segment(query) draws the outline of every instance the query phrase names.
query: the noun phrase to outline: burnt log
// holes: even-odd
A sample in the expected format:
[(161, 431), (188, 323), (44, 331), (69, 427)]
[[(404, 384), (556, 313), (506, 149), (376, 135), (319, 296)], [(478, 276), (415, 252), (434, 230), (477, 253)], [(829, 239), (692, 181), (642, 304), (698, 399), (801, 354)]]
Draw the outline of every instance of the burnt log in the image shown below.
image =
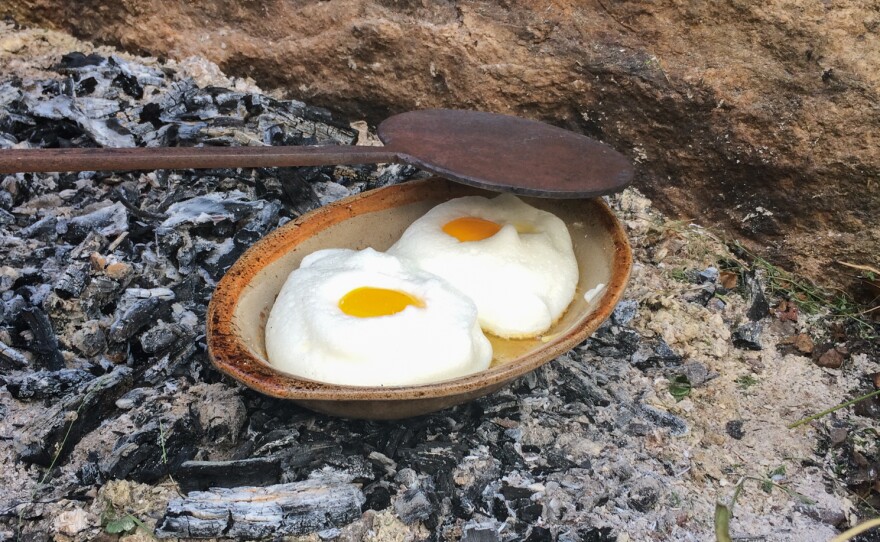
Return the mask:
[(180, 416), (151, 420), (130, 434), (125, 435), (117, 441), (112, 452), (100, 463), (99, 468), (103, 475), (111, 479), (127, 479), (143, 483), (154, 483), (170, 473), (174, 473), (185, 462), (196, 455), (196, 445), (200, 442), (203, 432), (196, 416), (191, 412), (187, 412)]
[(206, 492), (196, 491), (183, 498), (171, 500), (155, 532), (158, 537), (259, 539), (266, 536), (301, 535), (347, 524), (360, 517), (365, 498), (360, 487), (325, 474), (319, 474), (305, 481), (264, 487), (217, 488)]
[(56, 405), (26, 428), (14, 438), (14, 446), (21, 460), (43, 466), (49, 466), (53, 461), (62, 462), (83, 436), (94, 429), (116, 409), (115, 402), (131, 385), (133, 371), (127, 367), (117, 367), (111, 372), (94, 379), (79, 391), (63, 398)]
[(28, 360), (24, 354), (0, 341), (0, 366), (15, 368), (25, 368), (28, 364)]
[(38, 308), (34, 307), (21, 311), (26, 324), (34, 335), (30, 345), (30, 350), (37, 354), (40, 360), (45, 367), (50, 370), (58, 370), (64, 367), (64, 360), (59, 348), (58, 340), (48, 316), (45, 312)]
[(260, 486), (275, 484), (281, 481), (282, 470), (281, 457), (277, 456), (266, 456), (238, 460), (222, 461), (185, 461), (177, 471), (176, 477), (183, 491), (204, 490), (214, 487), (236, 487), (245, 485)]
[(54, 292), (62, 299), (68, 299), (79, 296), (85, 288), (89, 280), (89, 271), (88, 264), (83, 262), (76, 262), (69, 265), (61, 275), (53, 287)]
[(0, 382), (6, 385), (7, 389), (13, 397), (19, 400), (33, 400), (59, 397), (82, 385), (88, 381), (94, 379), (94, 375), (82, 369), (64, 369), (57, 371), (40, 371), (14, 376), (0, 376)]
[(71, 240), (79, 241), (86, 238), (89, 233), (96, 232), (106, 237), (111, 238), (128, 230), (128, 211), (120, 202), (71, 219), (68, 223), (68, 230), (65, 237)]

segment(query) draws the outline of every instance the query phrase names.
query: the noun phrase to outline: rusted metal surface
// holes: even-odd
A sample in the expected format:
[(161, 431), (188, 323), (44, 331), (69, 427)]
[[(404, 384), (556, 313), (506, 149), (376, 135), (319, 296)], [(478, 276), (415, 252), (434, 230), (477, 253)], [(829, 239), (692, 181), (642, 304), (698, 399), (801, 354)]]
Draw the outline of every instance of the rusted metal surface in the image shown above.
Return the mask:
[(588, 198), (620, 191), (632, 181), (633, 169), (626, 157), (604, 144), (576, 133), (539, 122), (510, 116), (482, 112), (451, 110), (423, 110), (400, 114), (386, 120), (378, 127), (378, 135), (388, 147), (399, 149), (408, 155), (406, 162), (446, 178), (477, 187), (537, 197), (570, 198)]
[(176, 169), (206, 169), (213, 168), (315, 166), (333, 164), (356, 164), (398, 162), (395, 152), (387, 147), (326, 145), (322, 146), (273, 146), (140, 148), (92, 148), (0, 150), (0, 174), (20, 172), (85, 171)]
[(411, 164), (436, 174), (462, 183), (487, 189), (541, 197), (568, 198), (593, 197), (619, 191), (632, 181), (633, 169), (626, 158), (606, 145), (581, 135), (542, 123), (510, 116), (470, 111), (448, 110), (423, 110), (393, 116), (380, 124), (378, 131), (385, 147), (343, 146), (225, 147), (29, 149), (0, 150), (0, 173), (63, 171), (108, 170), (191, 169), (229, 167), (277, 167), (396, 162)]

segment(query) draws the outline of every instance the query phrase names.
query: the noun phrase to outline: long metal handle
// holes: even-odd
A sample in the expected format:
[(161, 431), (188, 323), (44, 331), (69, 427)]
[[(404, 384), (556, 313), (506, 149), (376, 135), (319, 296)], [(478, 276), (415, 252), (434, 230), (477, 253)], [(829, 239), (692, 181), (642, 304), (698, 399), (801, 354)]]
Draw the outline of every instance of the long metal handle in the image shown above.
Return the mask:
[(226, 168), (237, 167), (278, 167), (347, 164), (387, 163), (399, 161), (399, 153), (387, 147), (345, 146), (269, 146), (265, 147), (184, 147), (162, 148), (84, 148), (62, 149), (0, 149), (0, 174), (23, 172), (184, 169)]

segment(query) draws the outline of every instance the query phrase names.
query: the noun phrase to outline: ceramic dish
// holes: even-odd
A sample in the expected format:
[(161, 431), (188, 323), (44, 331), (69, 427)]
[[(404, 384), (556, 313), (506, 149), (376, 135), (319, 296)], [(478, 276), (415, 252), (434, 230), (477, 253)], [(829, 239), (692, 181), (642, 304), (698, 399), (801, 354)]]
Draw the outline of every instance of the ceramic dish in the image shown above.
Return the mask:
[[(355, 387), (316, 382), (277, 371), (266, 360), (264, 333), (269, 311), (288, 274), (297, 267), (304, 256), (322, 248), (374, 248), (383, 252), (398, 239), (407, 226), (437, 204), (464, 195), (492, 196), (496, 194), (435, 177), (368, 191), (319, 208), (274, 231), (255, 244), (229, 270), (217, 286), (208, 309), (207, 339), (210, 358), (218, 369), (255, 390), (274, 397), (288, 399), (315, 411), (343, 417), (370, 419), (399, 419), (432, 412), (486, 395), (573, 348), (588, 337), (608, 317), (625, 289), (632, 263), (631, 250), (622, 227), (610, 209), (601, 199), (573, 200), (523, 198), (527, 203), (558, 215), (568, 225), (581, 274), (574, 300), (562, 318), (542, 337), (526, 340), (504, 340), (489, 336), (496, 353), (490, 368), (480, 373), (433, 384), (395, 387)], [(606, 287), (588, 302), (583, 295), (601, 282)]]

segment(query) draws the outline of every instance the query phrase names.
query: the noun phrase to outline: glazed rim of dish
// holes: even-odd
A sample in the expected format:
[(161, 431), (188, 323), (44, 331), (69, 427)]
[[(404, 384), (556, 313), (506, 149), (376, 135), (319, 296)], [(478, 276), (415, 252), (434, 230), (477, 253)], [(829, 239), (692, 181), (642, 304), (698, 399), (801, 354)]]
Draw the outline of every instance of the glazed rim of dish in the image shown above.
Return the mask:
[(317, 232), (358, 215), (385, 210), (412, 200), (406, 198), (424, 191), (426, 182), (438, 188), (437, 195), (446, 199), (471, 194), (486, 194), (481, 191), (436, 178), (432, 178), (389, 186), (352, 196), (316, 209), (269, 233), (245, 252), (230, 268), (215, 288), (207, 313), (207, 343), (209, 357), (219, 370), (251, 388), (273, 397), (300, 400), (399, 400), (438, 397), (461, 394), (504, 383), (535, 369), (573, 348), (588, 337), (609, 317), (627, 284), (632, 264), (631, 249), (623, 229), (613, 212), (601, 198), (586, 200), (611, 238), (613, 253), (611, 257), (611, 277), (594, 308), (565, 332), (553, 337), (539, 348), (509, 362), (469, 375), (435, 383), (405, 386), (349, 386), (310, 380), (276, 370), (249, 347), (236, 325), (233, 317), (242, 293), (259, 272)]

